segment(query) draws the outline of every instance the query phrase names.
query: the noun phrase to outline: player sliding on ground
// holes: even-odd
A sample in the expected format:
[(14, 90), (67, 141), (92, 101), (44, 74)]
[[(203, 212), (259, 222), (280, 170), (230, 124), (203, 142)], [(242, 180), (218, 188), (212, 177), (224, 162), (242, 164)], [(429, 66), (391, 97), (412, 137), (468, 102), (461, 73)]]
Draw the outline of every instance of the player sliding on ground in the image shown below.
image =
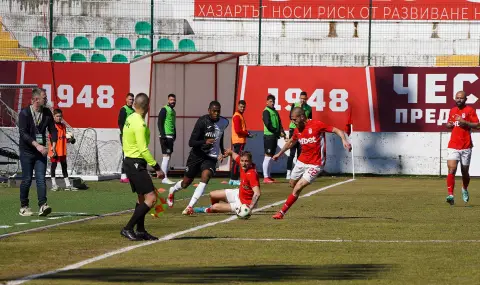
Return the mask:
[(280, 211), (273, 216), (274, 219), (282, 219), (288, 210), (295, 202), (303, 189), (314, 181), (317, 176), (323, 171), (323, 166), (326, 158), (321, 156), (323, 155), (322, 146), (323, 138), (326, 132), (334, 133), (341, 138), (344, 148), (351, 152), (351, 145), (347, 140), (343, 131), (317, 120), (308, 120), (303, 109), (299, 107), (295, 107), (291, 113), (291, 120), (296, 126), (293, 136), (284, 146), (279, 153), (273, 156), (272, 160), (277, 160), (283, 153), (294, 146), (297, 141), (300, 143), (302, 151), (291, 174), (290, 185), (293, 189), (286, 202)]
[(455, 96), (455, 101), (457, 106), (450, 110), (448, 121), (446, 125), (447, 129), (452, 129), (451, 136), (448, 146), (448, 155), (447, 160), (448, 172), (447, 181), (448, 195), (445, 201), (451, 205), (454, 205), (454, 195), (455, 175), (457, 170), (458, 162), (460, 160), (463, 184), (462, 191), (462, 198), (466, 204), (469, 200), (469, 194), (467, 189), (470, 181), (469, 168), (473, 145), (471, 137), (471, 129), (480, 127), (479, 121), (475, 109), (469, 106), (466, 106), (467, 97), (464, 91), (458, 91)]
[(251, 210), (256, 206), (257, 202), (261, 195), (259, 179), (256, 171), (256, 167), (252, 162), (252, 154), (249, 152), (244, 152), (240, 155), (229, 149), (224, 152), (226, 156), (232, 156), (232, 158), (240, 167), (240, 188), (234, 189), (217, 190), (210, 192), (211, 206), (207, 208), (203, 207), (194, 208), (194, 212), (199, 213), (211, 213), (236, 212), (241, 206), (243, 204), (247, 205)]

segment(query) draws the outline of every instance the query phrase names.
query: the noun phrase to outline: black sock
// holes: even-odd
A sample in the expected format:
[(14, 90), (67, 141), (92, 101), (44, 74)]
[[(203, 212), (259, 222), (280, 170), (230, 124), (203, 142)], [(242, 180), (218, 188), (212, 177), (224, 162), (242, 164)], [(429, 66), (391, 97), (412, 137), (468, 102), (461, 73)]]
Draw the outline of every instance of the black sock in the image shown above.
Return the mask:
[[(145, 215), (140, 218), (139, 219), (136, 224), (137, 226), (137, 232), (143, 232), (147, 231), (145, 229)], [(137, 203), (135, 208), (139, 207), (140, 204)]]
[(134, 212), (131, 218), (125, 227), (126, 230), (133, 230), (134, 224), (135, 226), (140, 219), (144, 219), (145, 215), (149, 212), (150, 208), (149, 206), (144, 203), (143, 203), (136, 207)]

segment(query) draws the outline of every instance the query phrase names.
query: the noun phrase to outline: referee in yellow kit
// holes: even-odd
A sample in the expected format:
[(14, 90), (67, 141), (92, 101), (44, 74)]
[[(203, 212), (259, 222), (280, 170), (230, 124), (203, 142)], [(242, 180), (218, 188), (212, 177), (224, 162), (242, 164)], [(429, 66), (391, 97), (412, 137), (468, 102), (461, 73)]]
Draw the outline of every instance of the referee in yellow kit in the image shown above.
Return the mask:
[[(128, 223), (121, 231), (121, 235), (133, 241), (146, 240), (158, 240), (158, 238), (151, 235), (146, 231), (144, 223), (146, 215), (156, 202), (155, 186), (147, 170), (147, 164), (154, 168), (156, 172), (157, 178), (163, 178), (164, 174), (148, 149), (148, 145), (150, 141), (150, 132), (145, 122), (145, 116), (149, 109), (149, 97), (143, 93), (138, 93), (134, 100), (134, 105), (135, 113), (131, 114), (126, 120), (123, 130), (123, 150), (125, 157), (124, 164), (124, 168), (133, 192), (137, 192), (138, 198), (134, 212)], [(136, 224), (136, 232), (133, 230)]]

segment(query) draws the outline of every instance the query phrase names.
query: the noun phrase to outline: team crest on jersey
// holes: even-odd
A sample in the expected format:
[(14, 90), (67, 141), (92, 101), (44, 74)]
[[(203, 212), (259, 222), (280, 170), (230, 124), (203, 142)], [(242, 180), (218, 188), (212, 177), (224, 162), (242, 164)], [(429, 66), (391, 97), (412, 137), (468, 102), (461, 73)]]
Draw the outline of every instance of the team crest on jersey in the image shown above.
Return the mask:
[(312, 134), (312, 129), (310, 127), (308, 130), (309, 135), (310, 134)]
[(466, 114), (464, 113), (462, 113), (462, 118), (465, 119)]

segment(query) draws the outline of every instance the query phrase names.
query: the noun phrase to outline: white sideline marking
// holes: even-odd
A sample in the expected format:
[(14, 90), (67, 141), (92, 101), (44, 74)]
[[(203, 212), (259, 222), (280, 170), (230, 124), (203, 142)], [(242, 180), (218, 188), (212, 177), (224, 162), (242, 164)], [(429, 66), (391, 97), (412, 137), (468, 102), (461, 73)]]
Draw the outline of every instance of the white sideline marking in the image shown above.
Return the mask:
[[(130, 210), (126, 210), (118, 212), (104, 214), (96, 216), (93, 216), (86, 218), (70, 221), (53, 224), (46, 226), (34, 228), (22, 231), (9, 233), (1, 235), (0, 234), (0, 239), (15, 235), (43, 230), (59, 226), (64, 225), (72, 224), (87, 221), (104, 217), (113, 216), (123, 214), (130, 212), (131, 212), (135, 209), (128, 209)], [(64, 216), (60, 217), (50, 217), (46, 219), (48, 219), (53, 220), (61, 218), (71, 217), (73, 216)], [(66, 213), (73, 213), (71, 212), (55, 212), (55, 214)], [(17, 223), (14, 225), (24, 225), (29, 223)], [(187, 200), (185, 199), (187, 198), (183, 199), (179, 199), (175, 201), (178, 201)], [(76, 213), (79, 214), (87, 214), (85, 213)], [(209, 194), (205, 194), (201, 196), (205, 196)], [(40, 221), (44, 221), (42, 220), (37, 220)]]
[(334, 239), (298, 239), (276, 238), (213, 238), (208, 240), (215, 240), (248, 241), (284, 241), (301, 242), (324, 243), (459, 243), (457, 242), (464, 243), (480, 243), (480, 240), (356, 240)]
[(31, 222), (36, 223), (46, 221), (44, 220), (37, 219), (35, 220), (31, 220)]
[(9, 228), (12, 226), (6, 225), (0, 225), (0, 229)]
[(20, 222), (22, 223), (15, 223), (15, 225), (25, 225), (29, 223), (24, 223)]
[[(67, 266), (59, 269), (37, 274), (31, 275), (5, 283), (8, 285), (13, 285), (22, 284), (26, 282), (37, 278), (55, 274), (61, 272), (76, 269), (88, 264), (105, 259), (112, 256), (133, 250), (142, 247), (161, 242), (171, 240), (182, 235), (216, 225), (229, 222), (237, 219), (237, 216), (232, 216), (226, 219), (201, 225), (185, 230), (163, 236), (159, 240), (146, 242), (126, 247), (113, 251), (73, 264)], [(339, 182), (310, 192), (298, 198), (305, 198), (334, 187), (354, 181), (354, 179), (350, 179), (348, 180)], [(287, 200), (283, 200), (261, 207), (252, 211), (254, 212), (258, 212), (284, 203)]]

